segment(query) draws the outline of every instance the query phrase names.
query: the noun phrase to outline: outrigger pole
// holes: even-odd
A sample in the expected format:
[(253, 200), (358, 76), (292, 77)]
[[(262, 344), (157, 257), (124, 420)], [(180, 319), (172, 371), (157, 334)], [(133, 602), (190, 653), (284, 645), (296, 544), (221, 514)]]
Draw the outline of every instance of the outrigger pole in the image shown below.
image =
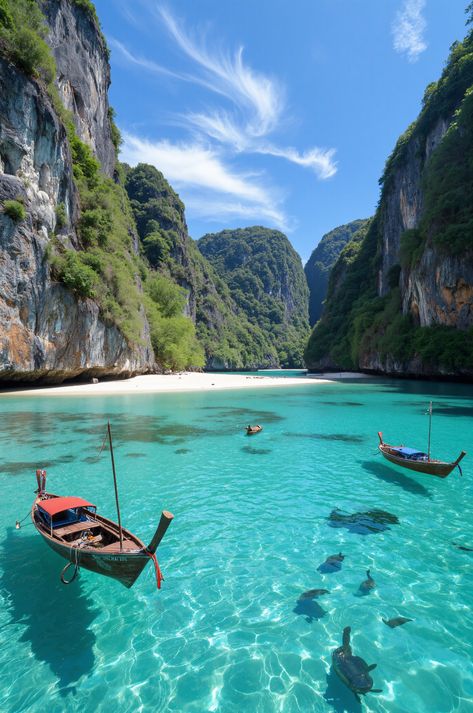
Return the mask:
[(430, 463), (431, 438), (431, 434), (432, 414), (432, 401), (430, 401), (429, 404), (429, 408), (428, 412), (429, 416), (429, 426), (428, 445), (428, 460)]
[(124, 550), (123, 549), (123, 540), (121, 519), (118, 494), (116, 474), (114, 459), (112, 440), (110, 421), (108, 421), (108, 433), (112, 466), (114, 482), (114, 486), (117, 512), (119, 529), (120, 547), (120, 551)]

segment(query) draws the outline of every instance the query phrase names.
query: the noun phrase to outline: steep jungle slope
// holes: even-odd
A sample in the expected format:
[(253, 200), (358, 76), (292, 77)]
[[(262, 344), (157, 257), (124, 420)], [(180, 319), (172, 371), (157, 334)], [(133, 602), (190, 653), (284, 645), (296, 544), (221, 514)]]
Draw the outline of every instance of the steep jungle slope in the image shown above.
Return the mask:
[(309, 290), (309, 319), (311, 327), (319, 320), (323, 309), (323, 305), (327, 292), (330, 271), (345, 246), (352, 238), (355, 233), (366, 224), (367, 220), (359, 219), (336, 228), (324, 235), (312, 253), (304, 268)]
[(464, 41), (454, 43), (447, 63), (440, 79), (427, 87), (419, 116), (400, 139), (386, 164), (379, 207), (363, 241), (352, 247), (349, 260), (342, 254), (339, 262), (345, 261), (345, 270), (336, 263), (331, 277), (324, 315), (312, 334), (305, 354), (310, 368), (362, 369), (397, 375), (473, 378), (473, 33), (469, 32)]
[(151, 370), (203, 363), (201, 351), (196, 343), (192, 322), (176, 312), (165, 314), (167, 303), (153, 287), (156, 278), (138, 253), (138, 238), (126, 191), (112, 180), (119, 137), (106, 96), (110, 78), (108, 51), (90, 0), (0, 0), (0, 378), (4, 380), (44, 380), (57, 382), (82, 375), (127, 375)]
[(300, 258), (283, 233), (259, 226), (235, 230), (225, 230), (219, 233), (203, 236), (197, 243), (200, 250), (228, 286), (232, 296), (252, 324), (260, 327), (269, 338), (278, 356), (278, 363), (285, 368), (303, 366), (302, 353), (308, 332), (308, 289)]
[(278, 357), (271, 342), (257, 324), (252, 324), (243, 311), (233, 300), (228, 287), (197, 248), (195, 242), (189, 237), (185, 217), (185, 207), (179, 197), (159, 171), (151, 165), (140, 164), (133, 168), (123, 164), (125, 185), (132, 207), (143, 251), (151, 266), (162, 274), (177, 282), (184, 290), (186, 302), (185, 312), (195, 323), (199, 341), (205, 350), (206, 366), (211, 369), (248, 369), (278, 365)]

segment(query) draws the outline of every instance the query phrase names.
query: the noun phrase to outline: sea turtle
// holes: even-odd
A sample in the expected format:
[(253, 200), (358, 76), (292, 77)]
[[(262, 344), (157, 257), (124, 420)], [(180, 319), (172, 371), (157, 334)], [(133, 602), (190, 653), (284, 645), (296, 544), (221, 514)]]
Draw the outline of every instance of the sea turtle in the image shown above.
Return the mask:
[(342, 563), (345, 557), (340, 551), (338, 554), (332, 555), (328, 557), (320, 566), (319, 564), (318, 571), (324, 573), (330, 573), (338, 571), (341, 569)]
[(351, 627), (346, 627), (343, 631), (343, 645), (332, 652), (332, 664), (335, 671), (339, 677), (354, 694), (359, 702), (361, 700), (358, 694), (365, 694), (369, 692), (381, 692), (381, 689), (373, 689), (373, 680), (369, 674), (378, 664), (368, 665), (361, 657), (353, 656), (350, 644), (350, 637)]
[(363, 581), (360, 585), (359, 589), (360, 593), (364, 594), (368, 594), (376, 588), (376, 584), (375, 580), (371, 577), (370, 570), (366, 570), (367, 579)]

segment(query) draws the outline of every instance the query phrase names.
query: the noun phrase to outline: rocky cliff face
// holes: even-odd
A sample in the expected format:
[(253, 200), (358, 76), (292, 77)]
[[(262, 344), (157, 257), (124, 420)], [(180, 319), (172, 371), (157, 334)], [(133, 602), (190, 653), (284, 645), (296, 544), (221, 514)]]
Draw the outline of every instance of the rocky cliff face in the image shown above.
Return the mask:
[(386, 295), (390, 289), (388, 274), (392, 267), (399, 263), (401, 237), (405, 231), (415, 229), (419, 226), (423, 211), (423, 196), (422, 179), (424, 168), (432, 153), (444, 136), (451, 122), (452, 116), (447, 119), (440, 118), (426, 136), (414, 136), (407, 144), (402, 163), (395, 168), (389, 186), (389, 190), (385, 192), (380, 212), (381, 234), (381, 263), (379, 268), (377, 289), (380, 296)]
[(333, 269), (325, 313), (312, 335), (305, 355), (311, 368), (353, 368), (399, 375), (473, 377), (473, 206), (471, 202), (471, 188), (473, 177), (473, 32), (461, 43), (455, 43), (441, 78), (427, 88), (420, 115), (398, 142), (386, 165), (379, 207), (362, 243), (352, 246), (350, 256), (342, 254)]
[(63, 104), (73, 114), (76, 131), (80, 139), (89, 145), (100, 162), (103, 172), (109, 176), (113, 175), (115, 164), (115, 148), (112, 141), (108, 95), (108, 90), (110, 83), (110, 69), (108, 61), (108, 51), (101, 33), (92, 15), (73, 2), (57, 0), (47, 0), (41, 5), (49, 27), (47, 41), (52, 50), (56, 62), (57, 72), (56, 84)]
[(324, 235), (312, 253), (304, 268), (309, 290), (309, 320), (312, 327), (321, 316), (327, 291), (330, 272), (344, 247), (352, 238), (355, 233), (366, 224), (366, 220), (359, 219), (338, 227)]
[[(130, 346), (118, 329), (103, 319), (94, 300), (80, 298), (52, 279), (48, 259), (49, 242), (58, 231), (57, 216), (58, 205), (62, 204), (64, 213), (60, 241), (67, 248), (78, 248), (79, 244), (76, 228), (79, 215), (79, 199), (73, 180), (72, 162), (66, 134), (42, 85), (5, 60), (0, 59), (0, 213), (0, 380), (41, 380), (57, 382), (83, 374), (128, 374), (149, 369), (154, 361), (145, 329), (141, 346)], [(87, 112), (81, 116), (76, 98), (74, 107), (83, 132), (99, 155), (105, 157), (106, 170), (113, 170), (109, 141), (104, 133), (96, 132), (96, 121), (103, 127), (102, 117), (107, 116), (107, 105), (101, 105), (103, 95), (98, 88), (108, 86), (108, 69), (101, 75), (107, 59), (98, 60), (103, 48), (101, 39), (94, 28), (80, 10), (66, 2), (49, 2), (47, 8), (54, 20), (53, 32), (60, 66), (58, 84), (62, 87), (77, 88), (76, 95), (92, 102), (87, 111), (95, 109), (96, 118), (91, 120)], [(96, 93), (82, 86), (76, 68), (73, 82), (65, 74), (70, 48), (87, 47), (86, 36), (94, 65), (89, 68), (86, 49), (79, 51), (81, 70), (96, 86)], [(4, 203), (12, 200), (24, 205), (25, 217), (10, 217)]]

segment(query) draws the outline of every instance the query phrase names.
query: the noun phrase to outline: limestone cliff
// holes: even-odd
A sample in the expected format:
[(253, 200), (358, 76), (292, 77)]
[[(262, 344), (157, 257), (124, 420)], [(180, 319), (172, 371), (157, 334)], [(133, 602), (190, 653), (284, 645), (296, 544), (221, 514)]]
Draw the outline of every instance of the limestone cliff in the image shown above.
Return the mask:
[(440, 80), (427, 88), (419, 117), (399, 140), (386, 165), (378, 210), (363, 240), (346, 248), (333, 270), (324, 316), (313, 332), (306, 351), (307, 364), (313, 369), (334, 368), (362, 369), (396, 375), (443, 376), (471, 379), (473, 375), (473, 207), (471, 200), (473, 176), (473, 37), (471, 31), (462, 43), (455, 43)]
[[(154, 362), (144, 315), (140, 338), (132, 344), (101, 310), (95, 300), (82, 297), (52, 277), (49, 256), (53, 239), (66, 251), (80, 248), (81, 239), (77, 229), (80, 217), (79, 196), (74, 180), (70, 147), (64, 126), (52, 104), (44, 83), (6, 59), (0, 57), (0, 380), (44, 380), (57, 382), (83, 374), (129, 374), (151, 368)], [(57, 84), (73, 112), (78, 129), (102, 161), (106, 173), (112, 173), (114, 163), (114, 147), (110, 140), (106, 91), (109, 81), (109, 70), (101, 35), (87, 13), (66, 0), (50, 0), (44, 6), (51, 23), (50, 36), (58, 62)], [(8, 55), (2, 44), (1, 54)]]
[(354, 234), (366, 224), (366, 220), (359, 219), (336, 228), (324, 235), (312, 253), (304, 268), (309, 290), (309, 320), (312, 327), (321, 316), (327, 291), (330, 272), (345, 245), (351, 240)]
[(108, 60), (108, 50), (103, 37), (92, 14), (70, 0), (46, 0), (41, 5), (48, 24), (47, 44), (52, 48), (57, 70), (56, 82), (63, 105), (72, 112), (76, 131), (80, 139), (89, 145), (100, 162), (102, 169), (106, 175), (112, 176), (115, 165), (115, 148), (112, 139), (108, 91), (110, 84), (110, 68)]

